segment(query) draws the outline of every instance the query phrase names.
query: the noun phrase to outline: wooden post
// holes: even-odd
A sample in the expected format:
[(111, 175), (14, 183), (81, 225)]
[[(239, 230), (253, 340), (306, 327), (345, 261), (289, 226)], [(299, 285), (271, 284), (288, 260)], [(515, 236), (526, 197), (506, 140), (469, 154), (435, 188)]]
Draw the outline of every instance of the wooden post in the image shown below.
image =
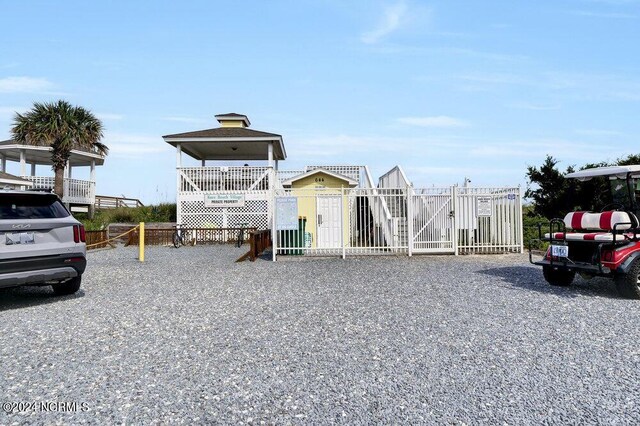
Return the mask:
[(145, 240), (145, 223), (140, 221), (139, 226), (139, 260), (140, 262), (144, 262)]

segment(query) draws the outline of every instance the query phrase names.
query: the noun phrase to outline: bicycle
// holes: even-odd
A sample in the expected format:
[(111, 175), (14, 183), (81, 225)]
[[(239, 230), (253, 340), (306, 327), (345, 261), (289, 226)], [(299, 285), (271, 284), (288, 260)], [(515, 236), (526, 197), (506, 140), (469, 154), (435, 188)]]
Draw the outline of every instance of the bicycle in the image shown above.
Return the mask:
[(186, 232), (184, 230), (182, 225), (175, 225), (174, 228), (174, 232), (172, 236), (172, 241), (175, 248), (179, 248), (182, 245), (186, 245), (185, 240), (185, 236)]
[(247, 223), (242, 223), (241, 222), (239, 231), (238, 233), (237, 242), (236, 244), (238, 248), (240, 248), (244, 242), (244, 236), (245, 228), (249, 226), (249, 224)]

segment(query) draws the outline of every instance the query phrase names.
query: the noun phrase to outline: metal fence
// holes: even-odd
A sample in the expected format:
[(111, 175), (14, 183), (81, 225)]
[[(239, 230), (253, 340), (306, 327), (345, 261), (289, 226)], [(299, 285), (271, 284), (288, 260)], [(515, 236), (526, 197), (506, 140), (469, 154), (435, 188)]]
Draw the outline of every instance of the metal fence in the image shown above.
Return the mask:
[[(310, 255), (335, 256), (389, 254), (447, 253), (454, 254), (522, 252), (522, 240), (521, 194), (519, 188), (462, 188), (455, 186), (444, 188), (424, 188), (416, 189), (408, 186), (403, 188), (343, 188), (283, 189), (276, 191), (275, 199), (274, 236), (274, 255)], [(294, 210), (289, 211), (289, 227), (283, 230), (279, 223), (278, 204), (281, 199), (293, 200)]]

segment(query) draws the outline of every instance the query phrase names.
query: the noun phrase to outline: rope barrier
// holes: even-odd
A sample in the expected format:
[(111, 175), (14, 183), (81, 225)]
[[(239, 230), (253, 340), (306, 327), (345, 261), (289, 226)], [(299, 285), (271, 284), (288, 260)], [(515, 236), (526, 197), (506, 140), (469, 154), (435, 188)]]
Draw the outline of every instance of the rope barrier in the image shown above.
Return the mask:
[(108, 243), (119, 238), (124, 236), (140, 228), (140, 225), (138, 225), (133, 228), (121, 234), (103, 241), (102, 241), (85, 246), (88, 248)]

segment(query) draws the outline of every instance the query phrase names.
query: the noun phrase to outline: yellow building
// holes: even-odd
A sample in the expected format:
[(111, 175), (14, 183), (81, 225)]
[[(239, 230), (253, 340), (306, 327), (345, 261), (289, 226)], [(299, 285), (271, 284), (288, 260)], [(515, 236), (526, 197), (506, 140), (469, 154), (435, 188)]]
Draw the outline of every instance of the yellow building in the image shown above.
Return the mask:
[(283, 187), (291, 187), (291, 195), (298, 198), (298, 215), (306, 219), (305, 231), (309, 240), (311, 248), (341, 248), (343, 243), (349, 241), (349, 205), (344, 189), (352, 188), (357, 186), (357, 182), (346, 176), (323, 169), (318, 168), (294, 177), (283, 182)]

